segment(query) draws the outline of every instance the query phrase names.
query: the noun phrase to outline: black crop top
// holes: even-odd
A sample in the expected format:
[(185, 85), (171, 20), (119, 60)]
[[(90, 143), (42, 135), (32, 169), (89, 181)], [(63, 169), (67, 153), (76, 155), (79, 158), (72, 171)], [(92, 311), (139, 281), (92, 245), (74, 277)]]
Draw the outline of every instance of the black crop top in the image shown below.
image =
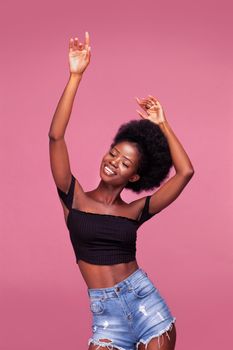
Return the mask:
[(67, 219), (67, 227), (69, 231), (72, 244), (76, 258), (76, 264), (80, 259), (92, 264), (103, 265), (109, 265), (121, 263), (124, 263), (135, 260), (136, 250), (137, 228), (143, 223), (155, 215), (148, 212), (150, 195), (146, 196), (145, 204), (139, 220), (126, 217), (108, 214), (101, 214), (82, 211), (78, 209), (72, 208), (75, 182), (75, 178), (72, 173), (72, 179), (70, 187), (67, 194), (57, 187), (58, 194), (66, 206), (70, 210)]

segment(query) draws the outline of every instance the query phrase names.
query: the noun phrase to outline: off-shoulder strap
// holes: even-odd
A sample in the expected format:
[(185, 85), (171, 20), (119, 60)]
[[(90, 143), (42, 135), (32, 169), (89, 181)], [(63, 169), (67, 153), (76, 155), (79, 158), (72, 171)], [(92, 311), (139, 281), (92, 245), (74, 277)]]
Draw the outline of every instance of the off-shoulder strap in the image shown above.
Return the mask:
[(71, 173), (72, 177), (71, 183), (69, 189), (67, 193), (63, 192), (61, 189), (56, 186), (59, 197), (60, 197), (68, 209), (70, 210), (72, 207), (74, 193), (75, 183), (75, 178), (73, 174), (72, 175)]
[(141, 216), (139, 220), (139, 225), (140, 225), (154, 216), (156, 214), (149, 213), (149, 206), (151, 195), (148, 195), (145, 200), (145, 202), (142, 212)]

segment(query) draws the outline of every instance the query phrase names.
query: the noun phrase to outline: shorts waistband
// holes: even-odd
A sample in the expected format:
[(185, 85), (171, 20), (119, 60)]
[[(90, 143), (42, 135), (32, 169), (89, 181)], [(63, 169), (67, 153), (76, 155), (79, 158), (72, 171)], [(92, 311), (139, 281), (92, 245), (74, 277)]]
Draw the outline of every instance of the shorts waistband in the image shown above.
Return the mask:
[(87, 288), (87, 290), (89, 297), (96, 298), (100, 298), (104, 299), (110, 297), (116, 297), (120, 294), (129, 289), (131, 284), (132, 283), (136, 281), (140, 278), (144, 276), (148, 276), (146, 272), (140, 267), (136, 270), (126, 278), (118, 283), (111, 287), (103, 288)]

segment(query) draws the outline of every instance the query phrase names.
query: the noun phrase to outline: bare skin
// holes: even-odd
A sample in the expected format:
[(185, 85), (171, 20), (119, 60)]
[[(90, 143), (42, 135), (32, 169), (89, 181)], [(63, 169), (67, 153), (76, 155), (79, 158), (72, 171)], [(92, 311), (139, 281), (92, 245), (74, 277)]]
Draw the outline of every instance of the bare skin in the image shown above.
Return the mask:
[[(140, 155), (134, 143), (128, 142), (122, 142), (106, 152), (100, 166), (100, 182), (96, 189), (88, 192), (84, 191), (75, 174), (76, 180), (72, 209), (76, 209), (99, 214), (119, 215), (138, 220), (145, 202), (145, 196), (137, 199), (130, 203), (125, 203), (120, 196), (128, 181), (137, 181), (140, 177), (137, 172), (140, 161)], [(89, 33), (85, 32), (85, 44), (80, 43), (78, 38), (71, 38), (69, 44), (69, 65), (70, 73), (69, 80), (60, 99), (52, 120), (49, 132), (49, 146), (51, 170), (56, 186), (67, 193), (71, 183), (71, 170), (68, 151), (65, 140), (65, 133), (70, 117), (75, 96), (85, 70), (90, 62), (91, 54)], [(158, 213), (169, 205), (179, 196), (194, 174), (194, 170), (186, 152), (166, 119), (163, 108), (157, 98), (149, 94), (147, 98), (135, 99), (144, 112), (137, 111), (142, 119), (147, 119), (159, 126), (167, 139), (169, 146), (173, 163), (176, 173), (155, 192), (151, 196), (149, 213)], [(88, 288), (106, 288), (112, 286), (126, 278), (139, 267), (136, 260), (126, 263), (111, 265), (99, 265), (91, 264), (79, 259), (78, 264), (81, 273)], [(176, 338), (176, 329), (174, 324), (172, 329), (168, 332), (170, 339), (164, 334), (160, 336), (161, 342), (159, 347), (158, 337), (151, 339), (147, 347), (148, 350), (174, 350)], [(70, 210), (61, 202), (64, 213), (64, 218), (66, 222)], [(90, 344), (89, 350), (109, 348)], [(139, 350), (145, 350), (145, 345), (140, 343)], [(108, 339), (99, 339), (108, 342), (112, 342)]]

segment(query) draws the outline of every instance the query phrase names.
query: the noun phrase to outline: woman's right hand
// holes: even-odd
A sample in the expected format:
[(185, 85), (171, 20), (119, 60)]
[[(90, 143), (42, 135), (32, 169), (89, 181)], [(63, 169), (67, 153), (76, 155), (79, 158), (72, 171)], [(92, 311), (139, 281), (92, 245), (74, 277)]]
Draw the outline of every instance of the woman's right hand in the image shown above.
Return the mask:
[(90, 50), (91, 49), (89, 45), (90, 43), (89, 33), (85, 31), (85, 45), (84, 45), (80, 42), (79, 41), (77, 37), (74, 38), (76, 39), (70, 38), (69, 47), (69, 64), (70, 72), (71, 74), (75, 74), (82, 75), (84, 71), (88, 65), (89, 64), (91, 55)]

